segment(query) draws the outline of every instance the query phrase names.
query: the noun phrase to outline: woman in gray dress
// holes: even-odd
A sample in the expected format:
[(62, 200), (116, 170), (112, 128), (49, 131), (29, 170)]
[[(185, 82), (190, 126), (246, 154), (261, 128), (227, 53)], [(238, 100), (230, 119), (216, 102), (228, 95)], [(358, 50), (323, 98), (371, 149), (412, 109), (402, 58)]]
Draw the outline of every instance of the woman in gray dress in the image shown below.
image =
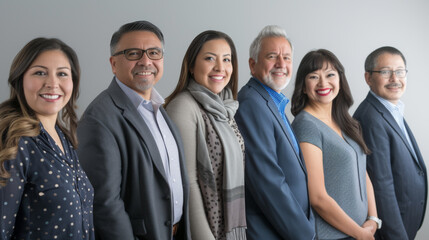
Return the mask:
[(292, 101), (292, 112), (295, 117), (292, 126), (299, 141), (308, 172), (308, 186), (311, 205), (315, 211), (316, 219), (316, 231), (319, 239), (372, 239), (377, 227), (376, 221), (370, 220), (377, 216), (372, 184), (366, 172), (366, 155), (369, 151), (364, 142), (358, 122), (353, 119), (348, 112), (353, 100), (342, 65), (333, 53), (327, 50), (322, 49), (305, 54), (298, 69)]
[(172, 94), (167, 98), (165, 103), (167, 112), (180, 131), (184, 145), (190, 188), (189, 212), (192, 239), (217, 240), (227, 239), (232, 240), (246, 239), (245, 231), (246, 227), (244, 201), (244, 143), (234, 119), (235, 113), (238, 107), (237, 95), (238, 81), (237, 56), (234, 44), (229, 36), (224, 33), (212, 30), (203, 32), (196, 36), (190, 45), (184, 57), (178, 84)]

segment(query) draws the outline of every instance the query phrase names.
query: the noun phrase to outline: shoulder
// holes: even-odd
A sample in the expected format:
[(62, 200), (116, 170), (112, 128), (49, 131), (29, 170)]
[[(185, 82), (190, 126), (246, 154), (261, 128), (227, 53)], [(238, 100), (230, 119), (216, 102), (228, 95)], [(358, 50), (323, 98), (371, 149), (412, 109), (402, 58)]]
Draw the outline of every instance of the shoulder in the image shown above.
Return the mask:
[(291, 125), (296, 135), (299, 136), (303, 135), (304, 136), (310, 136), (319, 135), (320, 133), (320, 124), (316, 118), (312, 116), (308, 113), (304, 111), (301, 111), (295, 118)]
[(240, 115), (244, 114), (245, 115), (253, 115), (256, 117), (267, 117), (267, 116), (260, 113), (263, 112), (270, 111), (267, 105), (267, 100), (254, 88), (252, 86), (246, 85), (239, 91), (238, 96), (239, 107), (236, 114)]
[(27, 169), (30, 163), (31, 159), (35, 156), (40, 155), (40, 151), (37, 142), (37, 137), (29, 137), (23, 136), (25, 137), (21, 137), (18, 143), (17, 149), (16, 156), (15, 158), (8, 161), (6, 161), (7, 165), (11, 170), (18, 171), (18, 169)]
[(37, 144), (39, 136), (33, 137), (24, 136), (20, 138), (18, 145), (18, 151), (28, 151), (29, 153), (33, 151), (34, 151), (34, 149), (38, 148), (38, 144)]
[(264, 99), (258, 90), (253, 86), (255, 84), (251, 84), (249, 83), (247, 84), (241, 88), (238, 94), (238, 101), (241, 103), (239, 104), (248, 103), (254, 102), (255, 103), (260, 102)]
[(176, 107), (181, 107), (184, 105), (190, 104), (193, 107), (198, 106), (197, 102), (196, 101), (189, 92), (189, 91), (185, 91), (187, 90), (181, 92), (173, 99), (171, 101), (168, 105), (166, 109), (170, 109)]
[[(358, 120), (361, 119), (379, 118), (379, 111), (376, 106), (378, 101), (376, 98), (369, 93), (367, 97), (361, 102), (356, 110), (352, 116)], [(379, 104), (382, 106), (381, 102)]]
[(184, 91), (180, 93), (173, 99), (171, 101), (166, 108), (167, 113), (177, 112), (186, 113), (195, 112), (199, 111), (199, 106), (195, 99), (192, 96), (188, 91)]
[(108, 92), (109, 91), (105, 90), (99, 94), (88, 106), (84, 112), (82, 118), (83, 119), (88, 115), (94, 116), (98, 116), (103, 117), (112, 113), (116, 107), (114, 107), (114, 104), (112, 98)]
[(177, 126), (180, 121), (188, 121), (194, 118), (194, 121), (201, 116), (200, 108), (198, 103), (196, 101), (188, 91), (184, 91), (180, 93), (173, 99), (171, 101), (165, 109), (169, 117), (174, 120)]
[[(368, 128), (372, 126), (378, 126), (384, 122), (382, 114), (374, 105), (366, 100), (364, 100), (359, 106), (356, 110), (353, 115), (354, 118), (358, 121), (362, 128)], [(380, 106), (383, 107), (385, 106)]]

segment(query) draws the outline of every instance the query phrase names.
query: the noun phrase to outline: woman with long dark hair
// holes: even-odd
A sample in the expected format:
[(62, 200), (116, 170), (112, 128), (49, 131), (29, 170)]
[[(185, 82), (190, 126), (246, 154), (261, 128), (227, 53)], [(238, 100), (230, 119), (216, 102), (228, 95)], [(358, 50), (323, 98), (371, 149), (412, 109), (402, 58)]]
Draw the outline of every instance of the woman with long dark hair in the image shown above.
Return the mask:
[(306, 54), (299, 65), (292, 100), (292, 113), (295, 117), (292, 126), (300, 143), (308, 174), (308, 186), (310, 201), (316, 216), (316, 231), (319, 239), (374, 239), (374, 234), (377, 228), (377, 223), (369, 218), (377, 216), (373, 188), (370, 180), (366, 172), (366, 155), (369, 151), (364, 142), (358, 122), (351, 117), (348, 111), (353, 102), (352, 97), (342, 64), (332, 52), (324, 49), (320, 49)]
[(208, 240), (215, 239), (246, 239), (245, 231), (246, 223), (245, 219), (244, 190), (244, 143), (235, 122), (234, 116), (239, 104), (236, 99), (238, 81), (237, 56), (234, 44), (229, 36), (224, 33), (216, 31), (205, 31), (197, 36), (190, 45), (183, 60), (179, 81), (175, 90), (166, 100), (166, 111), (178, 127), (181, 133), (183, 140), (190, 186), (190, 221), (192, 238)]
[(80, 77), (80, 70), (78, 60), (74, 50), (58, 39), (35, 38), (31, 41), (17, 54), (11, 66), (8, 82), (11, 89), (10, 98), (0, 105), (0, 188), (2, 209), (1, 214), (1, 239), (94, 239), (94, 233), (92, 217), (93, 188), (79, 164), (76, 152), (77, 144), (76, 132), (77, 118), (75, 111), (78, 94)]

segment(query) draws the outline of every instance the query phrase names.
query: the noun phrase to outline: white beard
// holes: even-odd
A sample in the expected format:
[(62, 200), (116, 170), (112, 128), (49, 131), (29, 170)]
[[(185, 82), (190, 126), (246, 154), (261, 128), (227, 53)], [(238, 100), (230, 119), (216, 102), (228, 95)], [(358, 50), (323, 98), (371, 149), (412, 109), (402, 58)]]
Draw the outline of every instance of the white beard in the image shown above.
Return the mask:
[(291, 79), (291, 77), (287, 77), (284, 83), (279, 84), (275, 82), (271, 76), (272, 75), (268, 75), (264, 77), (263, 80), (265, 84), (274, 90), (279, 92), (286, 88), (286, 87), (289, 83)]

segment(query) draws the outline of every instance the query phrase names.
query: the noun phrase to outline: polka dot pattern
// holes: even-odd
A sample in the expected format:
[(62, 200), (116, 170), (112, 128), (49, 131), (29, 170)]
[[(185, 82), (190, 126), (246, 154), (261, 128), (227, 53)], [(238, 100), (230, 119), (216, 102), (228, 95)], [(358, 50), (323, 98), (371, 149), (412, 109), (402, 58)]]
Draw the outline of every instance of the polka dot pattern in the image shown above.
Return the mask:
[(6, 186), (0, 188), (2, 209), (1, 214), (1, 239), (95, 239), (92, 216), (94, 191), (86, 175), (78, 162), (77, 155), (71, 144), (57, 126), (56, 128), (62, 142), (64, 154), (42, 127), (40, 135), (36, 137), (21, 137), (16, 158), (5, 163), (5, 167), (12, 174)]

